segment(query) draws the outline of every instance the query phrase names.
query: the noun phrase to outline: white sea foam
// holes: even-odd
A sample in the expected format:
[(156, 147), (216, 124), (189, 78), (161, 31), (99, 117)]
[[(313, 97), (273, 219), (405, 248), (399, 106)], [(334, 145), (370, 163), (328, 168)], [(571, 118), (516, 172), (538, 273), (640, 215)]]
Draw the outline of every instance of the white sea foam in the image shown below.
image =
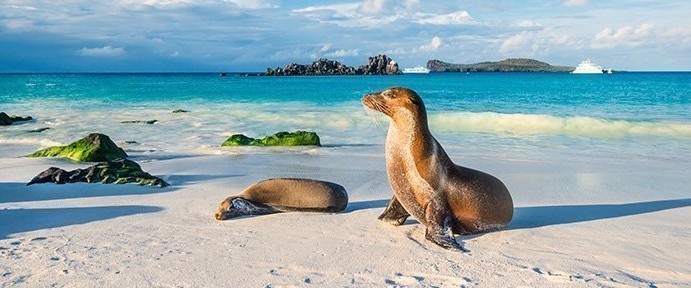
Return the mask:
[(477, 113), (465, 112), (448, 112), (444, 113), (434, 113), (429, 116), (431, 128), (436, 131), (447, 132), (483, 132), (534, 135), (541, 134), (596, 137), (657, 136), (691, 138), (691, 124), (683, 123), (655, 122), (651, 121), (646, 122), (619, 120), (613, 120), (590, 117), (577, 116), (561, 117), (548, 115), (530, 114), (504, 114), (488, 112)]
[(45, 147), (63, 145), (63, 143), (58, 142), (43, 138), (0, 138), (0, 144), (12, 144), (33, 145), (37, 145), (43, 147)]

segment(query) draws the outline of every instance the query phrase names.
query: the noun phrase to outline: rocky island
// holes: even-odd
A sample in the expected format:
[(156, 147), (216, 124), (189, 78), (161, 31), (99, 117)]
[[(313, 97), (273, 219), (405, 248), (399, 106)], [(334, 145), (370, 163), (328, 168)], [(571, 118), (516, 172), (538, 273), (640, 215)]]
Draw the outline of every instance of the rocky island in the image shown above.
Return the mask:
[(310, 64), (306, 65), (294, 63), (287, 65), (284, 68), (278, 67), (274, 69), (268, 67), (264, 75), (271, 76), (304, 76), (327, 75), (400, 75), (402, 73), (398, 66), (397, 62), (385, 55), (379, 55), (372, 57), (368, 57), (368, 63), (357, 68), (345, 65), (337, 61), (322, 58), (317, 60)]
[(553, 66), (547, 63), (533, 59), (519, 58), (510, 58), (499, 61), (490, 61), (471, 64), (454, 64), (445, 62), (438, 60), (429, 60), (427, 63), (427, 68), (432, 72), (560, 72), (564, 73), (573, 71), (576, 68), (565, 66)]

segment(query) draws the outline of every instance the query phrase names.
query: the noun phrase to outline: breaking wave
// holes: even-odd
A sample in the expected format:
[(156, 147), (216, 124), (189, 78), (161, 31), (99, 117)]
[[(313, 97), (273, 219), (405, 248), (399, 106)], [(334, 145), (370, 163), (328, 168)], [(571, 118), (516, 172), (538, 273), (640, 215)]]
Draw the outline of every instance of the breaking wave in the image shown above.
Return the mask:
[(433, 130), (441, 132), (485, 132), (530, 135), (537, 135), (541, 134), (595, 137), (661, 136), (668, 137), (691, 138), (691, 123), (644, 121), (615, 120), (591, 117), (575, 116), (564, 117), (547, 115), (531, 114), (503, 114), (491, 112), (474, 113), (470, 112), (448, 112), (429, 115), (430, 126)]

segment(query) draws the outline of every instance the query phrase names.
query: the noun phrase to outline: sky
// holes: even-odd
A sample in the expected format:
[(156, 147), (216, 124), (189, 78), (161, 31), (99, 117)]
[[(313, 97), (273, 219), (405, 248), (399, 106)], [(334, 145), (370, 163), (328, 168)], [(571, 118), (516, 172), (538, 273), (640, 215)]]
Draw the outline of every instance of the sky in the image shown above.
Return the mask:
[(330, 1), (318, 0), (109, 0), (0, 0), (0, 72), (262, 72), (268, 67), (282, 67), (290, 63), (306, 64), (320, 58), (334, 59), (351, 66), (363, 65), (369, 56), (385, 54), (397, 61), (401, 67), (424, 66), (429, 59), (436, 59), (453, 63), (472, 63), (510, 58), (533, 58), (555, 65), (575, 66), (582, 60), (588, 58), (606, 68), (634, 71), (691, 71), (691, 0), (651, 1), (587, 0), (521, 1), (341, 0)]

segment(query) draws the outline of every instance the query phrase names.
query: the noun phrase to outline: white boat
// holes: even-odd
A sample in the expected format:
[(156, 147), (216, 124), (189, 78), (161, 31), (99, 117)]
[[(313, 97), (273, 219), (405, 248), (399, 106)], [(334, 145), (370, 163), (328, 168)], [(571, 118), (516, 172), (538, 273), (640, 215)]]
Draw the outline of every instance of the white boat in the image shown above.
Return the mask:
[(404, 74), (425, 74), (430, 73), (430, 70), (424, 67), (420, 66), (416, 67), (410, 68), (404, 68), (403, 71)]
[(583, 61), (570, 73), (577, 74), (602, 74), (604, 69), (600, 66), (596, 64), (591, 62), (590, 59), (587, 59)]

